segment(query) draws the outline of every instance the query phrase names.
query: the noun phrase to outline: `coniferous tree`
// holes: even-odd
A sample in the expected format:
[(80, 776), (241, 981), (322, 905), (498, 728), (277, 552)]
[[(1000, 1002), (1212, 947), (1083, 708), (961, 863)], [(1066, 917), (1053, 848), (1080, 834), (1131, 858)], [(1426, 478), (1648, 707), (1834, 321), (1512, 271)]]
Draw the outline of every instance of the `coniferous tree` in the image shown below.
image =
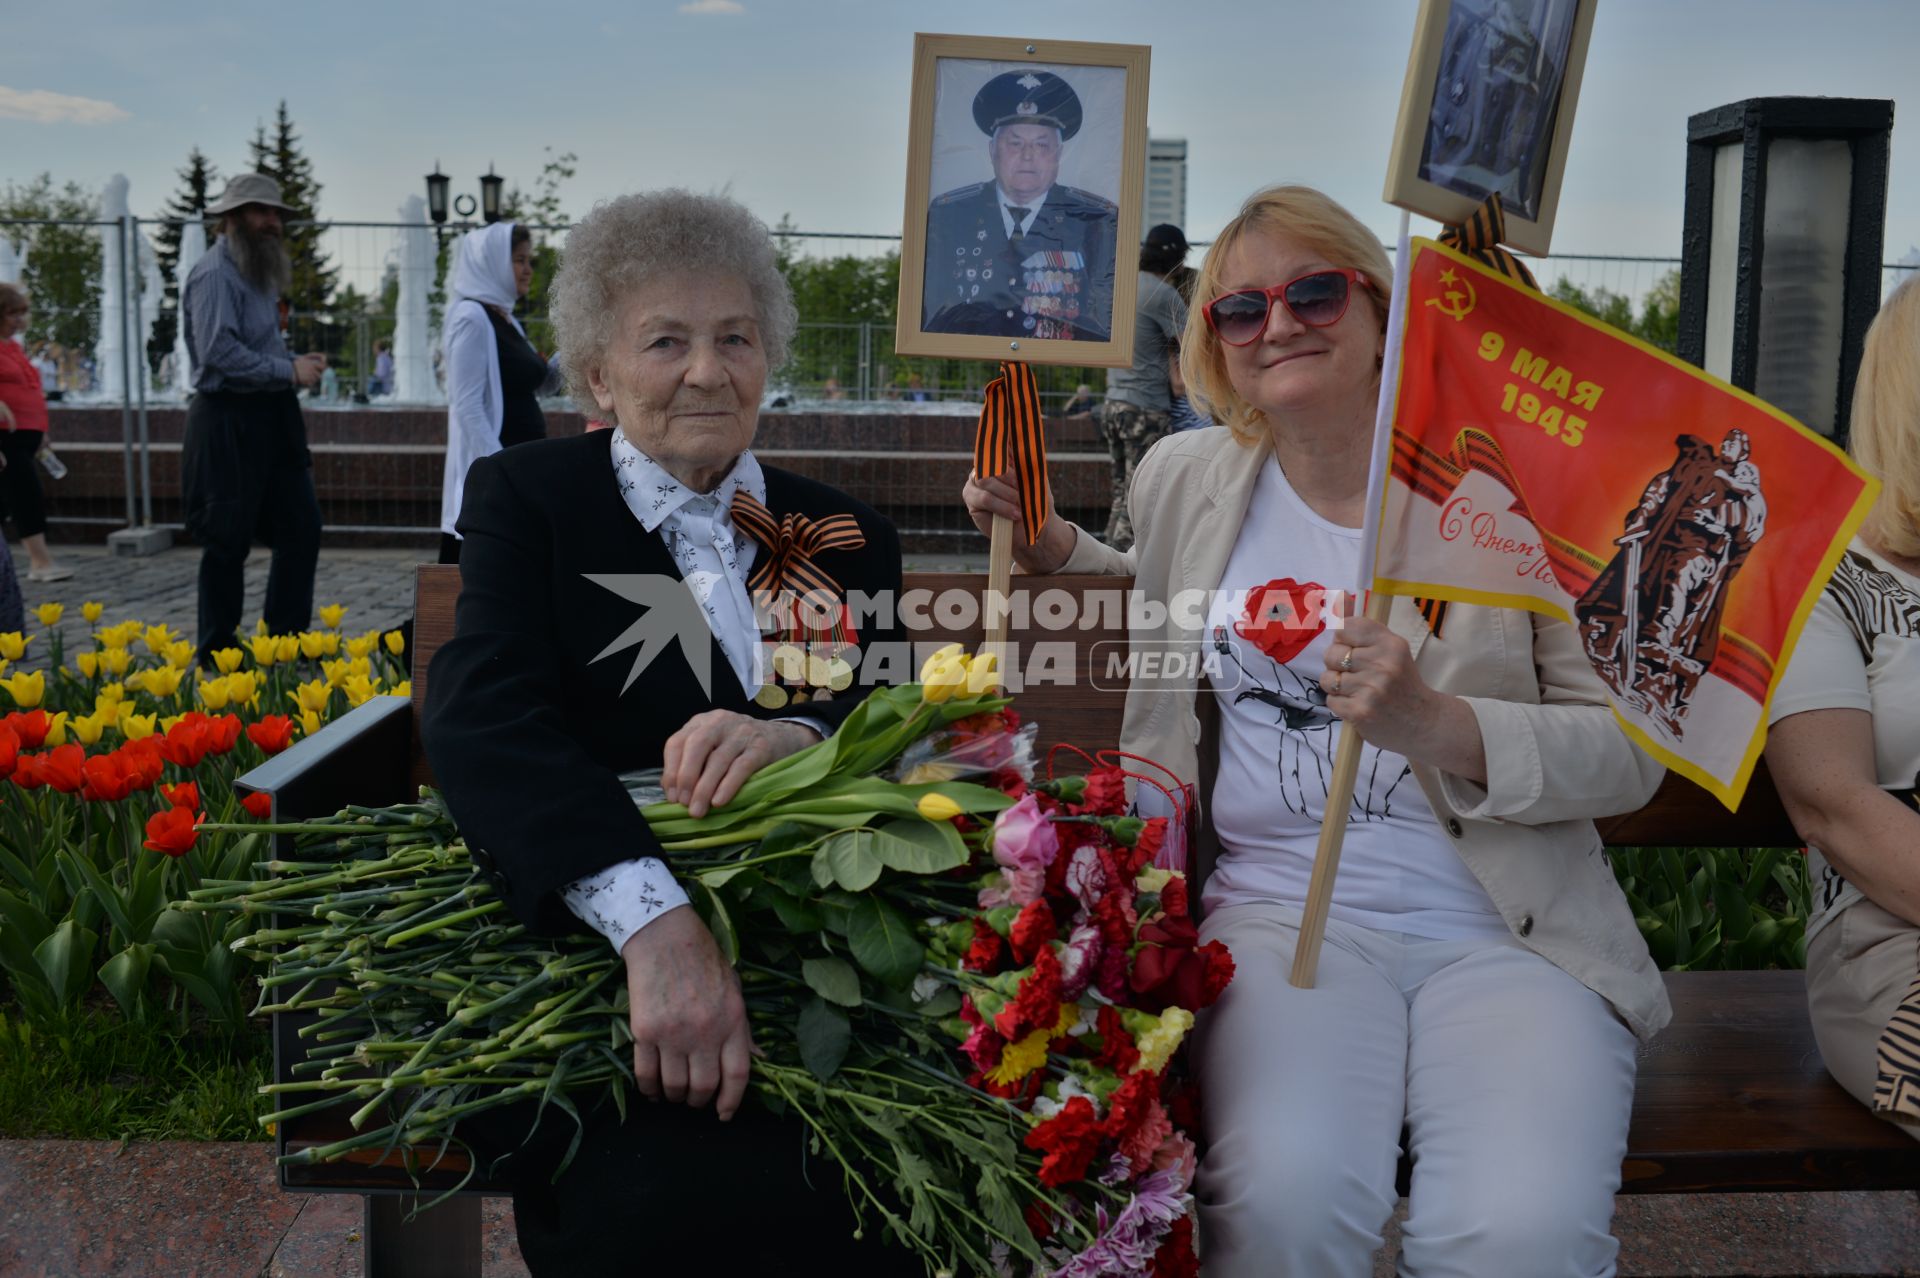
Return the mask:
[[(249, 144), (252, 170), (274, 177), (280, 183), (283, 200), (293, 211), (285, 215), (289, 222), (316, 222), (322, 185), (314, 178), (310, 159), (303, 152), (284, 99), (279, 103), (272, 133), (262, 124)], [(339, 269), (329, 262), (322, 248), (320, 225), (288, 226), (285, 241), (293, 262), (292, 283), (287, 300), (294, 312), (311, 313), (326, 309), (336, 284)]]
[(156, 361), (173, 348), (177, 331), (180, 280), (178, 270), (184, 222), (205, 219), (205, 208), (218, 196), (219, 176), (213, 163), (195, 146), (190, 151), (186, 167), (176, 171), (182, 185), (158, 215), (164, 221), (152, 236), (160, 269), (165, 283), (163, 308), (156, 324), (149, 349), (149, 358)]

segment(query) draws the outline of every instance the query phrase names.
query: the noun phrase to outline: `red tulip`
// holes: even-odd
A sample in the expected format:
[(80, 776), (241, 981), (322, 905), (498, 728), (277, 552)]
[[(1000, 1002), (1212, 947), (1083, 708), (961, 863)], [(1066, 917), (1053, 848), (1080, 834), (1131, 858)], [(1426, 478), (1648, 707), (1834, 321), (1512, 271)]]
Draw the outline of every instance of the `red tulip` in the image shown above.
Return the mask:
[(135, 776), (115, 753), (88, 756), (82, 763), (83, 784), (82, 799), (99, 802), (116, 802), (126, 797), (132, 790)]
[(246, 725), (246, 736), (267, 755), (274, 755), (288, 748), (292, 741), (293, 725), (289, 716), (282, 714), (272, 714), (264, 717), (258, 722)]
[(242, 797), (241, 802), (246, 811), (257, 819), (265, 819), (271, 815), (272, 807), (272, 796), (267, 793), (252, 793)]
[(176, 857), (183, 856), (194, 844), (197, 838), (196, 815), (188, 809), (173, 807), (154, 814), (147, 822), (145, 848)]
[(51, 725), (45, 710), (35, 709), (24, 713), (16, 711), (7, 715), (0, 722), (17, 733), (21, 747), (30, 750), (39, 749)]
[(197, 784), (193, 782), (185, 782), (180, 784), (161, 787), (161, 793), (171, 807), (194, 811), (201, 807)]
[(13, 782), (22, 789), (31, 790), (40, 788), (45, 782), (42, 767), (44, 761), (41, 755), (23, 752), (17, 755), (15, 767), (12, 776)]
[(116, 753), (120, 755), (132, 779), (132, 788), (136, 790), (148, 790), (154, 787), (162, 777), (166, 761), (163, 738), (154, 736), (124, 743)]
[(73, 793), (79, 791), (84, 782), (83, 764), (86, 756), (84, 748), (75, 743), (58, 747), (42, 756), (42, 774), (46, 783), (62, 793)]
[(242, 722), (236, 715), (228, 714), (208, 720), (207, 735), (210, 751), (216, 754), (224, 754), (234, 748), (240, 736), (243, 726)]
[(18, 734), (11, 725), (0, 724), (0, 780), (14, 773), (21, 746), (21, 742)]

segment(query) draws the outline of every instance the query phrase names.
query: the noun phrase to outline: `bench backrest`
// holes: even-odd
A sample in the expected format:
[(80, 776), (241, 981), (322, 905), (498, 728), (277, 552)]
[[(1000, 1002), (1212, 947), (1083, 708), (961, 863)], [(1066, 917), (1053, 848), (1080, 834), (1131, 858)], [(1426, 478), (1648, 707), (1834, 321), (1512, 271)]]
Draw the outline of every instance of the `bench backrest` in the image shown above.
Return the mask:
[[(1024, 719), (1038, 724), (1042, 759), (1054, 746), (1113, 747), (1119, 740), (1126, 686), (1125, 674), (1113, 672), (1109, 658), (1128, 651), (1124, 618), (1098, 609), (1082, 609), (1085, 628), (1051, 629), (1032, 624), (1009, 631), (1015, 653), (1031, 654), (1038, 645), (1050, 645), (1063, 662), (1048, 679), (1021, 692), (1015, 706)], [(1737, 847), (1789, 847), (1801, 845), (1761, 762), (1738, 812), (1731, 812), (1701, 788), (1678, 774), (1670, 774), (1652, 801), (1642, 809), (1596, 823), (1608, 846)], [(452, 636), (460, 580), (458, 566), (422, 565), (418, 570), (412, 682), (416, 721), (428, 686), (433, 652)], [(916, 648), (927, 651), (953, 641), (977, 648), (984, 635), (979, 608), (971, 609), (972, 623), (962, 628), (941, 624), (940, 610), (922, 607), (927, 629), (912, 632)], [(984, 574), (908, 573), (903, 604), (912, 606), (917, 590), (930, 600), (950, 591), (980, 596), (984, 590)], [(1081, 596), (1124, 590), (1131, 582), (1123, 578), (1061, 575), (1045, 579), (1045, 587)], [(414, 781), (427, 784), (431, 772), (415, 748)]]

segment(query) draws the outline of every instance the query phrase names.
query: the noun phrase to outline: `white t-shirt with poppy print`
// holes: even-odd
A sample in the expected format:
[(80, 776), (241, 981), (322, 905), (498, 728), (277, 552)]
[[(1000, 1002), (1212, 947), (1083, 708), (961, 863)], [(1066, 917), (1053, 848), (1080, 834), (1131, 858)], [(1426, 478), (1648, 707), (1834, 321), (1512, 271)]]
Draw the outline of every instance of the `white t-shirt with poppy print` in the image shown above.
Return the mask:
[[(1318, 682), (1336, 635), (1326, 593), (1356, 581), (1362, 532), (1325, 521), (1294, 492), (1276, 460), (1269, 456), (1254, 488), (1249, 510), (1211, 606), (1207, 631), (1218, 658), (1213, 688), (1220, 701), (1220, 757), (1211, 810), (1221, 854), (1203, 890), (1206, 908), (1260, 902), (1305, 902), (1342, 724), (1329, 710)], [(1362, 754), (1329, 915), (1356, 925), (1435, 939), (1505, 936), (1508, 927), (1441, 829), (1404, 756), (1366, 744)]]

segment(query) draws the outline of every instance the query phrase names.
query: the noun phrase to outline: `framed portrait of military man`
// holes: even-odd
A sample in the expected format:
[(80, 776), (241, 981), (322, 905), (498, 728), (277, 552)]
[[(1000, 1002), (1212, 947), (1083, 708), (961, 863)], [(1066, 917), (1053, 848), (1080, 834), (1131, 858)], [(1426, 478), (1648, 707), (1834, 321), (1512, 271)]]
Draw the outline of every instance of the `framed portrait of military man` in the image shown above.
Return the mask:
[(1147, 132), (1148, 49), (1144, 46), (917, 34), (916, 38), (896, 349), (899, 354), (1117, 367), (1130, 363)]
[(1500, 194), (1509, 246), (1534, 254), (1548, 253), (1573, 121), (1597, 0), (1421, 0), (1384, 195), (1388, 202), (1444, 222), (1462, 222), (1491, 194)]

